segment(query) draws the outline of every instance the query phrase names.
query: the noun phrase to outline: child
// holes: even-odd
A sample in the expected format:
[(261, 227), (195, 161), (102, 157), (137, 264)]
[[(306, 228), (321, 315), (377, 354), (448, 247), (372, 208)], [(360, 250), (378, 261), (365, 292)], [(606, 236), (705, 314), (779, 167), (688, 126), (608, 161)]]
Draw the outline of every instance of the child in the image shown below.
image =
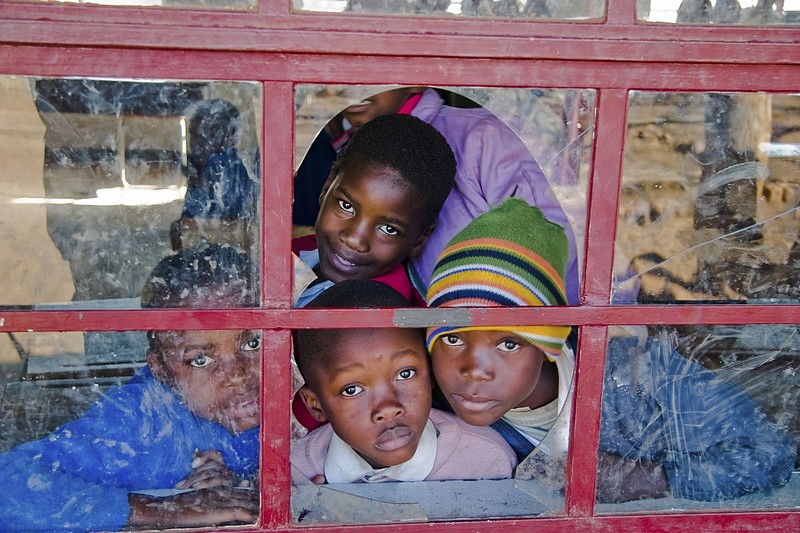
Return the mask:
[[(516, 464), (514, 453), (501, 437), (490, 429), (470, 426), (448, 413), (431, 409), (431, 383), (423, 330), (399, 328), (300, 330), (297, 363), (306, 383), (299, 391), (311, 414), (320, 421), (330, 422), (302, 438), (292, 450), (291, 463), (307, 478), (317, 483), (335, 483), (461, 479), (498, 479), (510, 477)], [(313, 302), (313, 307), (354, 308), (409, 307), (408, 301), (387, 285), (371, 280), (349, 280), (337, 284)]]
[(393, 113), (415, 116), (429, 124), (442, 134), (453, 151), (457, 164), (454, 188), (442, 207), (435, 227), (417, 255), (412, 258), (409, 271), (415, 286), (424, 294), (427, 289), (437, 257), (448, 242), (473, 219), (509, 197), (517, 197), (539, 207), (548, 219), (564, 227), (569, 241), (570, 253), (567, 266), (568, 298), (571, 305), (578, 305), (579, 290), (577, 250), (572, 229), (567, 218), (538, 163), (522, 141), (509, 127), (490, 112), (480, 107), (462, 108), (446, 105), (436, 89), (421, 87), (402, 87), (374, 95), (346, 108), (341, 114), (356, 131), (378, 117)]
[(404, 267), (405, 260), (419, 252), (433, 230), (440, 209), (451, 190), (456, 169), (454, 156), (445, 139), (432, 127), (419, 119), (406, 115), (385, 115), (371, 122), (356, 133), (332, 169), (320, 196), (321, 207), (315, 227), (315, 235), (293, 240), (293, 251), (318, 275), (318, 280), (305, 290), (296, 305), (301, 308), (335, 283), (348, 279), (374, 279), (389, 284), (409, 300), (415, 296)]
[[(672, 350), (667, 342), (650, 339), (640, 345), (638, 338), (612, 337), (609, 344), (601, 423), (598, 498), (602, 501), (621, 501), (666, 495), (703, 500), (719, 500), (784, 485), (788, 480), (796, 457), (795, 446), (785, 432), (770, 423), (744, 394)], [(430, 327), (427, 340), (435, 379), (445, 400), (462, 420), (474, 425), (491, 425), (499, 430), (522, 458), (541, 443), (548, 431), (548, 454), (565, 453), (568, 439), (569, 388), (575, 357), (564, 343), (570, 329), (564, 326)], [(568, 244), (561, 228), (547, 221), (539, 210), (513, 198), (474, 220), (450, 242), (439, 258), (427, 297), (430, 307), (480, 307), (564, 305), (564, 273)]]
[[(161, 528), (256, 522), (259, 508), (258, 491), (251, 488), (257, 482), (259, 458), (260, 336), (256, 331), (221, 330), (217, 331), (150, 331), (146, 366), (125, 385), (111, 389), (81, 418), (63, 426), (44, 439), (22, 445), (0, 456), (0, 472), (6, 488), (0, 502), (0, 523), (4, 531), (59, 530), (119, 530), (125, 528)], [(143, 308), (256, 306), (258, 299), (248, 257), (230, 246), (204, 245), (185, 249), (161, 261), (151, 273), (142, 291)], [(194, 489), (166, 497), (157, 497), (136, 492), (152, 489)]]
[[(232, 239), (231, 243), (243, 248), (249, 248), (253, 240), (248, 224), (253, 224), (257, 209), (258, 181), (252, 179), (236, 147), (240, 129), (240, 113), (234, 105), (223, 99), (212, 99), (198, 103), (191, 111), (188, 128), (190, 145), (186, 168), (187, 186), (181, 218), (173, 222), (170, 229), (171, 242), (173, 251), (196, 243), (203, 239), (211, 241), (215, 237)], [(258, 177), (259, 159), (257, 155), (253, 164)]]

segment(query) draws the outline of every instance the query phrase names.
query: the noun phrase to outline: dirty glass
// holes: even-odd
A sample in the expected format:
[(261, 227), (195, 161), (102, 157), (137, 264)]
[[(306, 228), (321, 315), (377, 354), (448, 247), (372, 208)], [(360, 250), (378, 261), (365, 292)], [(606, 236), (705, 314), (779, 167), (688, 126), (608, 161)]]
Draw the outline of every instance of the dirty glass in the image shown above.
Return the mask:
[(630, 276), (616, 279), (614, 291), (629, 290), (630, 283), (640, 283), (639, 303), (711, 301), (765, 303), (797, 303), (800, 291), (796, 270), (800, 263), (800, 214), (800, 96), (792, 94), (736, 93), (676, 93), (630, 92), (616, 243), (630, 265)]
[(259, 510), (258, 486), (260, 399), (261, 337), (260, 331), (140, 331), (114, 332), (130, 341), (127, 346), (116, 346), (103, 353), (89, 353), (84, 347), (83, 333), (3, 332), (0, 344), (0, 470), (7, 485), (0, 503), (0, 520), (4, 531), (23, 531), (153, 529), (255, 523)]
[(145, 80), (58, 79), (0, 77), (0, 187), (3, 207), (0, 211), (0, 233), (5, 246), (2, 262), (3, 278), (0, 305), (42, 308), (65, 303), (74, 308), (136, 308), (145, 277), (161, 258), (180, 248), (204, 242), (226, 243), (242, 249), (257, 260), (260, 171), (257, 133), (260, 129), (260, 85), (242, 82), (178, 82)]
[(797, 454), (800, 436), (798, 351), (800, 331), (797, 325), (706, 326), (632, 326), (610, 330), (603, 394), (599, 450), (597, 499), (599, 512), (621, 512), (761, 508), (796, 508), (800, 497), (800, 472)]
[[(590, 169), (595, 110), (595, 91), (544, 88), (526, 89), (496, 89), (463, 87), (423, 88), (376, 86), (343, 86), (299, 85), (296, 92), (295, 133), (295, 167), (299, 169), (295, 176), (293, 221), (295, 237), (312, 233), (319, 207), (319, 193), (335, 157), (340, 153), (353, 130), (347, 116), (370, 116), (371, 110), (395, 109), (404, 104), (395, 96), (409, 90), (423, 94), (411, 114), (421, 116), (436, 127), (447, 129), (443, 133), (452, 145), (456, 137), (463, 137), (464, 142), (482, 135), (490, 147), (478, 154), (467, 154), (476, 165), (493, 166), (504, 160), (513, 160), (520, 170), (491, 176), (456, 177), (456, 181), (475, 179), (495, 183), (492, 187), (470, 184), (461, 188), (483, 188), (482, 199), (469, 199), (467, 203), (483, 206), (496, 204), (508, 196), (521, 197), (541, 207), (548, 219), (565, 227), (571, 242), (570, 264), (567, 268), (567, 295), (570, 303), (577, 304), (579, 266), (583, 260), (587, 184)], [(416, 285), (424, 292), (428, 282), (425, 272), (430, 270), (438, 254), (452, 235), (446, 234), (441, 217), (441, 233), (433, 235), (414, 265), (420, 272)], [(624, 294), (621, 290), (617, 298), (635, 297), (635, 293)], [(458, 131), (471, 131), (467, 136), (459, 136)], [(462, 121), (471, 122), (475, 127), (466, 127)], [(478, 216), (481, 208), (468, 216)], [(515, 182), (515, 176), (528, 176)]]
[(66, 3), (71, 4), (75, 3), (93, 5), (118, 6), (155, 7), (167, 7), (191, 9), (228, 10), (245, 10), (254, 9), (258, 4), (258, 0), (27, 0), (30, 1), (41, 1)]
[(406, 1), (386, 0), (292, 0), (292, 7), (298, 11), (369, 14), (409, 15), (443, 17), (491, 17), (509, 19), (554, 20), (585, 21), (602, 19), (605, 12), (605, 0), (469, 0), (410, 0)]
[(636, 4), (637, 20), (647, 22), (690, 24), (714, 24), (758, 26), (800, 24), (800, 1), (796, 0), (658, 0), (637, 0)]

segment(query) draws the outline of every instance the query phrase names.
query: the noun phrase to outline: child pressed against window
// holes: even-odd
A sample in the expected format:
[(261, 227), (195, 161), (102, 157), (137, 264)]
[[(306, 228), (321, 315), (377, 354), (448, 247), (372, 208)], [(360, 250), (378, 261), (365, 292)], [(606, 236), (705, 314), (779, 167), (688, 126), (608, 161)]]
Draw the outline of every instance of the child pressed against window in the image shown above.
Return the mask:
[[(700, 500), (718, 500), (781, 486), (789, 480), (796, 455), (795, 445), (784, 431), (771, 423), (745, 395), (700, 366), (676, 353), (666, 340), (611, 337), (603, 392), (597, 496), (599, 501), (623, 501), (667, 495)], [(555, 459), (563, 458), (568, 440), (570, 401), (569, 387), (575, 356), (564, 344), (569, 328), (561, 326), (511, 326), (497, 327), (429, 328), (427, 338), (435, 380), (447, 404), (467, 423), (491, 426), (498, 430), (514, 448), (521, 460), (539, 446), (549, 431), (546, 450), (538, 450)], [(440, 255), (428, 294), (430, 307), (550, 306), (564, 304), (564, 266), (567, 255), (566, 240), (560, 227), (547, 221), (539, 210), (513, 198), (477, 218), (452, 240)]]
[[(259, 511), (258, 491), (251, 488), (257, 482), (259, 457), (260, 333), (246, 330), (148, 332), (147, 365), (125, 385), (111, 389), (81, 418), (63, 426), (44, 439), (22, 445), (0, 456), (0, 472), (6, 488), (0, 502), (0, 522), (4, 531), (56, 530), (83, 531), (196, 526), (255, 522)], [(141, 293), (144, 308), (256, 306), (258, 299), (249, 258), (231, 246), (203, 245), (183, 250), (162, 260), (150, 274)], [(136, 492), (154, 489), (194, 489), (165, 497), (157, 497)]]
[[(291, 462), (306, 478), (317, 483), (335, 483), (461, 479), (500, 479), (510, 477), (516, 464), (514, 453), (498, 434), (490, 429), (470, 426), (449, 413), (431, 409), (431, 378), (422, 329), (380, 328), (376, 329), (336, 329), (302, 330), (298, 332), (299, 349), (296, 360), (306, 383), (299, 391), (310, 412), (318, 421), (330, 421), (297, 441), (291, 455)], [(393, 289), (374, 280), (351, 280), (336, 284), (313, 302), (312, 307), (351, 308), (409, 307), (409, 302)]]
[(424, 121), (408, 115), (386, 115), (369, 122), (354, 135), (332, 169), (320, 195), (320, 210), (315, 227), (315, 235), (293, 240), (293, 249), (319, 278), (305, 290), (296, 305), (301, 308), (335, 283), (349, 279), (374, 279), (390, 285), (408, 299), (418, 299), (420, 304), (425, 303), (412, 287), (405, 269), (405, 261), (419, 252), (434, 229), (440, 209), (452, 189), (456, 170), (455, 158), (445, 138)]

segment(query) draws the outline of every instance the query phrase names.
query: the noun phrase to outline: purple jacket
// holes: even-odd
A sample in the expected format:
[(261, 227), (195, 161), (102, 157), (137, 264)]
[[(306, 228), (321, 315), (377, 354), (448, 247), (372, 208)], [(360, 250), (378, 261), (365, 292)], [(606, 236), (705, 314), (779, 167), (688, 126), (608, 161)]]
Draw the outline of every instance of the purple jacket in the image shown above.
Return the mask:
[(450, 240), (472, 220), (509, 197), (518, 197), (539, 208), (549, 220), (562, 226), (565, 230), (570, 246), (566, 275), (567, 298), (571, 305), (579, 304), (579, 284), (575, 237), (567, 218), (553, 192), (539, 165), (518, 136), (492, 113), (482, 108), (458, 108), (446, 106), (435, 90), (427, 88), (411, 114), (431, 124), (445, 137), (454, 153), (457, 163), (457, 171), (454, 189), (448, 197), (437, 220), (437, 226), (423, 250), (413, 261), (413, 280), (422, 294), (425, 294), (438, 256)]

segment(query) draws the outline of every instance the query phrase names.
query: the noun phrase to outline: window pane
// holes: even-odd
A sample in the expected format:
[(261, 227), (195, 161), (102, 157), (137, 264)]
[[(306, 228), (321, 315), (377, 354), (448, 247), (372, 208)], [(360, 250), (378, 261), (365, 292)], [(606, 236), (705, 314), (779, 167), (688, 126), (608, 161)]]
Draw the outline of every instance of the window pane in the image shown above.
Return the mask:
[(0, 181), (3, 193), (0, 230), (5, 247), (1, 266), (5, 274), (0, 305), (42, 307), (68, 303), (77, 308), (136, 308), (144, 279), (160, 259), (174, 250), (203, 242), (227, 243), (243, 249), (257, 261), (260, 171), (257, 133), (260, 129), (260, 85), (241, 82), (170, 82), (141, 80), (52, 79), (0, 77), (0, 112), (4, 126), (0, 134)]
[(638, 327), (614, 328), (609, 339), (603, 396), (597, 495), (599, 512), (613, 512), (759, 508), (796, 508), (799, 485), (797, 454), (800, 422), (796, 408), (800, 394), (797, 350), (800, 331), (796, 325), (748, 325), (740, 326)]
[(570, 304), (578, 303), (578, 274), (584, 246), (586, 200), (595, 112), (595, 92), (590, 90), (538, 89), (497, 89), (458, 87), (440, 88), (300, 85), (296, 93), (296, 131), (295, 162), (299, 169), (295, 178), (295, 200), (293, 216), (296, 236), (312, 233), (319, 207), (320, 192), (335, 158), (343, 149), (353, 130), (351, 120), (360, 125), (374, 116), (400, 110), (423, 119), (442, 133), (456, 154), (457, 165), (456, 184), (460, 192), (451, 194), (440, 213), (436, 228), (420, 254), (412, 260), (416, 274), (411, 276), (423, 298), (437, 256), (451, 238), (473, 218), (509, 196), (519, 197), (541, 208), (548, 219), (565, 227), (571, 247), (566, 277), (567, 295)]
[(637, 0), (637, 19), (641, 21), (686, 24), (733, 24), (757, 26), (767, 25), (800, 24), (800, 0), (783, 0), (775, 1), (751, 0)]
[(228, 10), (246, 10), (255, 8), (259, 0), (37, 0), (50, 2), (53, 1), (64, 3), (74, 3), (116, 6), (140, 6), (147, 7), (151, 6), (162, 7), (173, 7), (191, 9)]
[(404, 1), (382, 0), (293, 0), (293, 9), (317, 12), (340, 12), (374, 14), (375, 13), (401, 15), (434, 16), (444, 17), (449, 16), (515, 18), (542, 20), (565, 20), (576, 21), (601, 19), (605, 12), (605, 0), (571, 0), (567, 1), (547, 0), (526, 0), (521, 2), (516, 0), (412, 0)]
[[(553, 385), (558, 397), (538, 409), (515, 409), (493, 422), (469, 425), (457, 417), (441, 388), (435, 386), (431, 400), (429, 374), (437, 369), (428, 367), (423, 332), (396, 328), (381, 330), (299, 330), (295, 355), (306, 349), (314, 355), (314, 362), (297, 354), (298, 367), (311, 374), (306, 384), (296, 366), (295, 390), (304, 385), (293, 401), (292, 452), (292, 519), (299, 524), (424, 522), (471, 518), (503, 518), (521, 516), (550, 516), (563, 513), (574, 357), (569, 347), (563, 350), (557, 363), (544, 363), (553, 367)], [(395, 387), (397, 398), (389, 401), (384, 384), (407, 368), (415, 368), (413, 379)], [(404, 444), (399, 450), (411, 449), (401, 461), (391, 462), (394, 456), (383, 442), (403, 442), (407, 433), (412, 444)], [(422, 363), (413, 367), (414, 337), (417, 332)], [(530, 421), (529, 434), (516, 429), (526, 415)], [(483, 392), (494, 389), (494, 394), (502, 394), (493, 384), (484, 383)], [(537, 383), (522, 383), (520, 387), (536, 387)], [(420, 387), (419, 394), (411, 394), (411, 387)], [(428, 413), (419, 423), (417, 413)], [(342, 391), (338, 385), (354, 382)], [(397, 349), (393, 356), (378, 356)], [(398, 413), (383, 416), (390, 408)], [(392, 425), (383, 423), (391, 415)], [(391, 439), (389, 433), (404, 436)]]
[[(260, 331), (225, 331), (113, 332), (130, 343), (111, 347), (103, 357), (85, 352), (81, 333), (4, 333), (0, 365), (0, 468), (8, 485), (0, 504), (0, 515), (5, 531), (156, 529), (191, 525), (174, 521), (180, 514), (186, 519), (189, 506), (202, 509), (193, 526), (256, 522), (259, 508), (257, 485), (259, 457)], [(213, 481), (226, 489), (216, 492), (203, 488), (199, 473), (215, 462)], [(238, 517), (226, 516), (221, 521), (214, 511), (229, 504), (241, 513)], [(80, 494), (80, 505), (75, 505), (75, 496)]]
[(796, 95), (752, 93), (667, 93), (631, 92), (630, 98), (617, 235), (617, 247), (629, 258), (633, 273), (616, 281), (615, 290), (625, 289), (628, 283), (641, 282), (640, 302), (708, 301), (797, 302), (800, 292), (796, 271), (800, 257), (798, 205), (800, 201), (800, 133), (800, 98)]

